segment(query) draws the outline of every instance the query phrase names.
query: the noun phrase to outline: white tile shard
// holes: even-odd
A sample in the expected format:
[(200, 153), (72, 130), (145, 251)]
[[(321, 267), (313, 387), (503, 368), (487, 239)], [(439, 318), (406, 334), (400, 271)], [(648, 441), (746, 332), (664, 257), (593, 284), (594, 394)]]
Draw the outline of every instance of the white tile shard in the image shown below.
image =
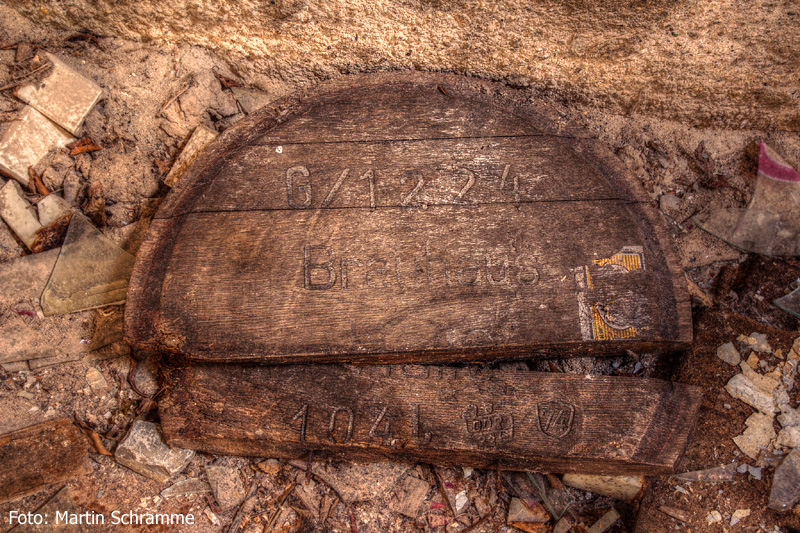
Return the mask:
[(40, 200), (37, 204), (39, 223), (44, 227), (48, 226), (60, 218), (75, 211), (62, 197), (55, 193), (51, 193)]
[(19, 87), (17, 94), (19, 98), (74, 135), (78, 135), (81, 126), (87, 114), (102, 97), (102, 90), (99, 85), (80, 74), (55, 56), (48, 53), (47, 57), (53, 64), (53, 68), (49, 76), (36, 82)]
[(34, 209), (22, 195), (22, 191), (18, 183), (13, 180), (9, 180), (0, 190), (0, 216), (24, 244), (31, 250), (37, 238), (37, 231), (42, 227), (36, 216)]
[(25, 186), (29, 183), (28, 168), (37, 164), (51, 149), (63, 147), (76, 139), (59, 127), (31, 106), (26, 106), (14, 121), (9, 122), (0, 136), (0, 170), (12, 176)]

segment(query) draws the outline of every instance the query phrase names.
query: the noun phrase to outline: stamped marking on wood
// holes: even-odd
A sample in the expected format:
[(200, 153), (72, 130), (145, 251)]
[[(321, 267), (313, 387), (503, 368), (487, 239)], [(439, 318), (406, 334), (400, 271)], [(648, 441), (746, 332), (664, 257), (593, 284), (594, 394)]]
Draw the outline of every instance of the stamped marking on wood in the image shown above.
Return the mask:
[[(171, 444), (212, 453), (295, 458), (311, 452), (320, 457), (331, 456), (352, 460), (394, 459), (515, 469), (533, 469), (553, 472), (580, 471), (584, 473), (651, 473), (669, 471), (683, 450), (700, 405), (701, 391), (694, 387), (654, 380), (452, 367), (404, 367), (312, 365), (243, 366), (237, 365), (201, 365), (171, 370), (167, 397), (160, 404), (162, 426)], [(194, 409), (198, 403), (225, 401), (224, 415)]]
[(499, 92), (478, 81), (452, 78), (446, 96), (438, 91), (442, 75), (394, 74), (362, 78), (369, 91), (354, 81), (340, 80), (321, 85), (312, 94), (285, 100), (279, 120), (266, 108), (220, 137), (194, 165), (161, 206), (139, 255), (128, 296), (127, 335), (131, 344), (198, 361), (298, 362), (303, 361), (428, 362), (556, 354), (617, 353), (627, 349), (657, 351), (685, 347), (691, 335), (688, 296), (663, 223), (635, 181), (596, 141), (549, 133), (537, 107), (485, 96)]

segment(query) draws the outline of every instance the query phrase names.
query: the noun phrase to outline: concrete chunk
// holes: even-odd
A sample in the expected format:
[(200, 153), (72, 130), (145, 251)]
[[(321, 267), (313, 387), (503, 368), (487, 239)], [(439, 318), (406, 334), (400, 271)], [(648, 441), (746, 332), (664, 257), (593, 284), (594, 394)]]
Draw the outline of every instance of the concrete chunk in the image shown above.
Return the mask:
[(206, 475), (216, 501), (220, 508), (224, 511), (240, 504), (246, 498), (246, 493), (239, 474), (238, 469), (224, 466), (210, 465), (205, 467)]
[(54, 122), (73, 134), (77, 135), (85, 117), (102, 96), (102, 90), (97, 84), (78, 73), (55, 56), (48, 53), (47, 57), (53, 64), (53, 70), (47, 78), (18, 88), (17, 96)]
[(762, 449), (765, 449), (776, 436), (776, 434), (772, 425), (773, 418), (762, 413), (753, 413), (745, 422), (747, 428), (742, 435), (732, 438), (739, 449), (753, 459), (757, 459)]
[(29, 181), (28, 168), (37, 164), (42, 157), (48, 153), (51, 149), (63, 147), (75, 139), (32, 107), (26, 106), (20, 113), (16, 120), (8, 123), (0, 138), (0, 169), (12, 176), (26, 186)]
[(644, 481), (644, 477), (640, 476), (612, 476), (577, 474), (565, 474), (562, 479), (562, 483), (569, 486), (621, 500), (629, 501), (635, 498), (643, 487)]
[(800, 450), (795, 449), (786, 456), (776, 470), (774, 476), (770, 494), (768, 507), (771, 509), (784, 512), (792, 509), (800, 500)]
[(187, 142), (180, 154), (167, 175), (164, 179), (164, 183), (169, 187), (173, 187), (178, 180), (199, 154), (207, 145), (217, 137), (216, 132), (202, 125), (198, 125)]
[(117, 462), (140, 474), (160, 482), (165, 482), (184, 469), (195, 455), (195, 451), (169, 447), (164, 441), (157, 425), (150, 422), (137, 420), (133, 424), (124, 441), (120, 443), (115, 453), (115, 458)]
[(0, 216), (8, 225), (21, 241), (31, 250), (36, 242), (37, 232), (41, 227), (33, 208), (23, 196), (22, 191), (18, 183), (13, 180), (9, 180), (0, 190)]
[(743, 374), (737, 374), (730, 379), (725, 388), (731, 396), (744, 402), (763, 413), (771, 414), (776, 411), (776, 407), (773, 395), (760, 388)]

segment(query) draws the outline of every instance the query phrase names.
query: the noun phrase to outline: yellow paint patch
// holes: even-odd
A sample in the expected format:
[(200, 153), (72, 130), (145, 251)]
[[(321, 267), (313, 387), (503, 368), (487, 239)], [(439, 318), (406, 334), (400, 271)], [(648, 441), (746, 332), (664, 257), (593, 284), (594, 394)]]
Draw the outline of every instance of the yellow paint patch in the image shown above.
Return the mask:
[(628, 271), (634, 271), (642, 268), (642, 258), (640, 253), (630, 253), (620, 252), (622, 253), (615, 254), (610, 258), (605, 258), (594, 260), (593, 263), (600, 266), (611, 265), (623, 266)]
[(592, 306), (592, 323), (594, 339), (597, 340), (614, 340), (635, 338), (637, 334), (637, 331), (635, 327), (630, 327), (622, 329), (616, 329), (608, 325), (604, 319), (601, 313), (597, 308), (597, 304)]

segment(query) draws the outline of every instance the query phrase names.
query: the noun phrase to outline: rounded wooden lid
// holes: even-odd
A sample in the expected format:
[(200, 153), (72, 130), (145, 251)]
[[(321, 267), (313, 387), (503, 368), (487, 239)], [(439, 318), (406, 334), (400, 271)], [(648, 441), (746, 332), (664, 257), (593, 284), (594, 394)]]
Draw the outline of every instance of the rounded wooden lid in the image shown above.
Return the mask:
[(662, 220), (640, 187), (609, 150), (541, 105), (506, 87), (454, 75), (415, 73), (384, 73), (335, 79), (266, 106), (221, 135), (197, 159), (166, 198), (151, 225), (134, 267), (126, 308), (126, 339), (134, 346), (197, 361), (306, 362), (331, 361), (393, 362), (434, 362), (515, 358), (540, 354), (583, 355), (684, 348), (691, 339), (691, 317), (685, 283)]

